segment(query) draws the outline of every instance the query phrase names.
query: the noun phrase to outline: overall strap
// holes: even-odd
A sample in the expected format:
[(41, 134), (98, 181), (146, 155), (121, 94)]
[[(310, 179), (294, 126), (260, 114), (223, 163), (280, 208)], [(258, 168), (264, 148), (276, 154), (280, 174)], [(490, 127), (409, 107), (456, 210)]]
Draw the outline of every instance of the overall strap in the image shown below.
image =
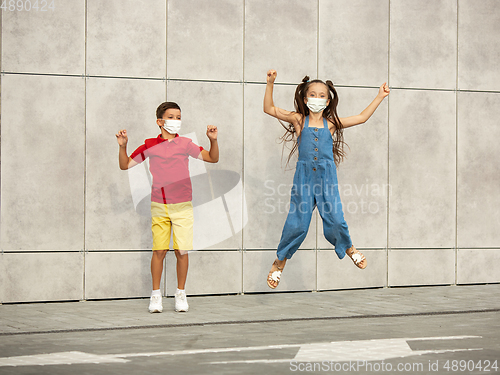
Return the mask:
[(305, 128), (309, 126), (309, 116), (306, 116), (305, 120), (304, 127)]

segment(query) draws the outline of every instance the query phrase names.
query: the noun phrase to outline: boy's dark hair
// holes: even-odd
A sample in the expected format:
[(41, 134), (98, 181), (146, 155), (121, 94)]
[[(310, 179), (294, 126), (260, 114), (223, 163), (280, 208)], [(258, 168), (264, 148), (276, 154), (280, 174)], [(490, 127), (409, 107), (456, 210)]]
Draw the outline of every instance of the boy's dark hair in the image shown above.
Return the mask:
[(157, 109), (156, 112), (157, 119), (162, 119), (164, 114), (166, 110), (174, 108), (175, 109), (181, 110), (178, 104), (174, 102), (164, 102), (160, 104)]

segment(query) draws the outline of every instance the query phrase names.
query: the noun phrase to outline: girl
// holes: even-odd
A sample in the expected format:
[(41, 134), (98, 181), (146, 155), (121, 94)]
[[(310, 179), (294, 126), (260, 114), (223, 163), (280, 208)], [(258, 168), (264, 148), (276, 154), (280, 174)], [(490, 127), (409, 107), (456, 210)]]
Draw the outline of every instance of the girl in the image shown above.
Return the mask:
[(299, 154), (291, 194), (290, 207), (277, 251), (277, 255), (267, 279), (268, 286), (273, 289), (277, 287), (286, 261), (291, 258), (306, 237), (313, 211), (316, 205), (323, 221), (325, 238), (334, 246), (338, 257), (342, 259), (347, 254), (358, 268), (363, 269), (367, 267), (367, 260), (352, 244), (347, 225), (344, 219), (337, 181), (336, 166), (342, 161), (345, 154), (343, 150), (343, 129), (366, 122), (390, 91), (386, 83), (381, 86), (377, 96), (368, 107), (358, 115), (339, 119), (337, 113), (338, 95), (331, 81), (311, 80), (306, 75), (295, 91), (295, 112), (287, 111), (274, 106), (273, 97), (273, 87), (277, 74), (276, 70), (269, 70), (267, 74), (267, 83), (264, 101), (264, 112), (288, 124), (283, 140), (296, 140), (287, 161), (298, 148)]

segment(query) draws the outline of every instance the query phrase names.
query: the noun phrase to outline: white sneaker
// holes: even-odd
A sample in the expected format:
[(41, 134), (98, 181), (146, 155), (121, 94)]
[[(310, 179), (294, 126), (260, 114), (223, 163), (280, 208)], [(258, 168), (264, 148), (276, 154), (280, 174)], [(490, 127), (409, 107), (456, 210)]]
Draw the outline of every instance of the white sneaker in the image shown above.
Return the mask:
[(175, 295), (175, 311), (180, 312), (187, 312), (189, 308), (189, 306), (187, 302), (186, 294), (182, 292), (177, 292)]
[(150, 298), (149, 311), (150, 313), (154, 313), (156, 312), (161, 313), (163, 309), (162, 302), (162, 297), (160, 296), (151, 296)]

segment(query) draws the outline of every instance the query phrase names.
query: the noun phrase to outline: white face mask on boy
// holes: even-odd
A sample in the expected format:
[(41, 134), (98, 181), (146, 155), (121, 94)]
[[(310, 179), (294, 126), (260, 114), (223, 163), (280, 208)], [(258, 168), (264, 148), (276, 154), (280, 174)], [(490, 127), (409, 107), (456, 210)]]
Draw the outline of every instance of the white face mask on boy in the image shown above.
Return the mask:
[(309, 97), (306, 104), (310, 111), (315, 113), (320, 112), (326, 108), (327, 104), (327, 99), (323, 98), (315, 98)]
[(164, 120), (164, 124), (163, 127), (168, 133), (172, 134), (176, 134), (180, 131), (181, 125), (181, 120), (172, 120), (168, 119), (170, 120)]

